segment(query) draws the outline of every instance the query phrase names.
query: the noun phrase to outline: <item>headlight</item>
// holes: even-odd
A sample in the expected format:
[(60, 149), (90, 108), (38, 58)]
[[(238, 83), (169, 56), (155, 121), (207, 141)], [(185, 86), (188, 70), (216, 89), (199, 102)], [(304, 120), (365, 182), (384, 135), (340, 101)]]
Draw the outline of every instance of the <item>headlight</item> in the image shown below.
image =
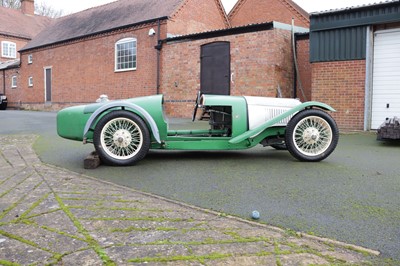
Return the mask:
[(6, 100), (8, 98), (6, 96), (2, 95), (1, 97), (0, 95), (1, 100)]

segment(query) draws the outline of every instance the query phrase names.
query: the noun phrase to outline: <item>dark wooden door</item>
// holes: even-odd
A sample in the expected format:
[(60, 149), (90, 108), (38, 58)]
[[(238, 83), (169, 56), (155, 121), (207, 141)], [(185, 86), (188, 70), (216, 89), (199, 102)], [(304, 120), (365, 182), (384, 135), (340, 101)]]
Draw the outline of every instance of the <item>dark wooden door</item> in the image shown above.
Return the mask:
[(50, 68), (46, 68), (45, 71), (45, 98), (46, 102), (51, 102), (52, 95), (52, 69)]
[(230, 95), (230, 42), (214, 42), (201, 46), (201, 79), (200, 90), (202, 94), (207, 94)]

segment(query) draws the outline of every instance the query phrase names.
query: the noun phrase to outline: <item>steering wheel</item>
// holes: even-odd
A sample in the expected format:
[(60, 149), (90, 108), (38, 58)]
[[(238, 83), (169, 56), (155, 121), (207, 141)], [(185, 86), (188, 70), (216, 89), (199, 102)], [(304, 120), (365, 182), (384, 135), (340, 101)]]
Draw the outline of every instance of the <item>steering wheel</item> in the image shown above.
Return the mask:
[(199, 91), (198, 90), (195, 102), (195, 106), (193, 111), (192, 120), (193, 121), (195, 121), (198, 107), (199, 107), (201, 95), (201, 92)]

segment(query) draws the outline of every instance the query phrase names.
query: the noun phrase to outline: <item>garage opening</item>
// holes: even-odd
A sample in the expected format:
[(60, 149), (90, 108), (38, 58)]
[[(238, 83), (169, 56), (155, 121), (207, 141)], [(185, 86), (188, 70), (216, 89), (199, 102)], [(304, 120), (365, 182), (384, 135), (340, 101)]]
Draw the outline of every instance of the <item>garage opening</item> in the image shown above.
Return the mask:
[(372, 105), (371, 128), (376, 129), (384, 122), (386, 118), (400, 117), (400, 35), (400, 29), (391, 30), (377, 31), (374, 37), (373, 80)]

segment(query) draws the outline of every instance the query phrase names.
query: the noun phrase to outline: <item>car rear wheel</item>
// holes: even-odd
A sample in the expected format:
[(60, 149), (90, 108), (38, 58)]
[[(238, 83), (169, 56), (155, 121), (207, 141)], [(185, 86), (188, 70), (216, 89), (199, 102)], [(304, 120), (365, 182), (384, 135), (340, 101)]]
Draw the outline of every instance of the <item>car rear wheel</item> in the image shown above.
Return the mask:
[(136, 114), (126, 111), (113, 111), (101, 118), (95, 127), (93, 140), (95, 148), (99, 156), (103, 163), (111, 165), (125, 166), (132, 165), (144, 158), (148, 152), (150, 145), (150, 136), (149, 131), (144, 121)]
[(333, 118), (328, 114), (320, 110), (311, 109), (309, 110), (305, 110), (300, 112), (291, 119), (288, 124), (286, 130), (285, 142), (290, 153), (297, 159), (301, 161), (310, 161), (312, 162), (324, 160), (326, 158), (333, 152), (337, 145), (339, 137), (339, 130)]

